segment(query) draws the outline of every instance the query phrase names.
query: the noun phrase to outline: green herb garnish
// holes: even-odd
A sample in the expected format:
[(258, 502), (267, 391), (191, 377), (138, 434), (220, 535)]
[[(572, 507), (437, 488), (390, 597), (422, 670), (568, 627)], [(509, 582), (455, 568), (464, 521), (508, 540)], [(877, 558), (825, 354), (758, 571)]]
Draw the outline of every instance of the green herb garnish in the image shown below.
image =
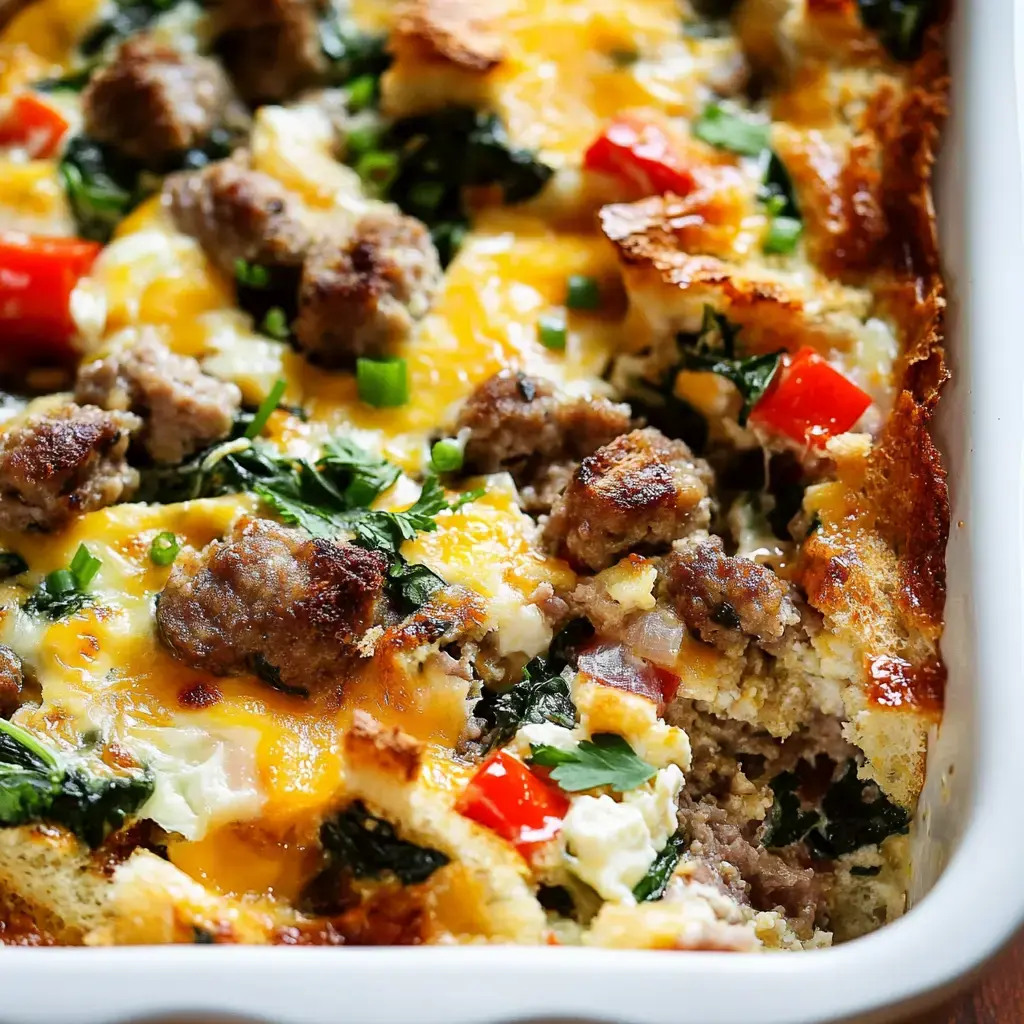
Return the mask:
[(165, 531), (158, 534), (151, 543), (150, 550), (150, 559), (155, 565), (164, 566), (172, 564), (180, 551), (180, 546), (176, 536), (172, 531)]
[(677, 833), (668, 840), (666, 845), (658, 855), (645, 876), (633, 889), (633, 895), (638, 903), (660, 899), (664, 894), (675, 869), (687, 844), (684, 835)]
[(377, 408), (392, 408), (407, 404), (409, 399), (408, 373), (406, 360), (399, 358), (380, 360), (358, 358), (356, 368), (357, 393), (362, 401)]
[(551, 776), (565, 792), (575, 792), (606, 786), (617, 792), (625, 792), (637, 788), (656, 774), (657, 769), (639, 757), (623, 737), (613, 734), (597, 734), (589, 741), (582, 741), (575, 750), (567, 751), (548, 745), (532, 746), (531, 763), (552, 768)]
[(237, 258), (234, 263), (235, 279), (244, 286), (256, 289), (262, 289), (268, 286), (270, 278), (268, 269), (260, 264), (251, 263), (242, 258)]
[(561, 351), (565, 349), (567, 340), (567, 326), (562, 318), (552, 315), (542, 315), (538, 321), (538, 337), (542, 345), (546, 348), (553, 351)]
[(257, 437), (263, 430), (271, 415), (275, 411), (284, 395), (288, 383), (283, 379), (278, 379), (260, 404), (251, 422), (245, 430), (244, 437), (251, 440)]
[(64, 618), (76, 612), (90, 602), (91, 596), (87, 588), (98, 572), (102, 564), (100, 560), (92, 555), (85, 545), (81, 543), (68, 568), (50, 572), (25, 603), (25, 610), (37, 614), (43, 614), (54, 620)]
[(697, 137), (713, 146), (741, 155), (757, 157), (762, 151), (770, 148), (770, 123), (755, 120), (748, 115), (728, 110), (718, 103), (710, 103), (704, 110), (699, 118), (693, 123), (692, 130)]
[(596, 278), (583, 275), (571, 275), (568, 279), (567, 284), (566, 305), (569, 309), (583, 311), (598, 310), (601, 306), (601, 297), (600, 284)]
[(745, 426), (753, 406), (763, 395), (779, 367), (783, 351), (747, 357), (737, 355), (736, 345), (739, 329), (709, 306), (705, 306), (703, 323), (696, 341), (683, 349), (683, 366), (689, 370), (715, 373), (729, 380), (737, 387), (743, 400), (738, 419), (740, 426)]
[(439, 473), (456, 472), (462, 468), (464, 459), (463, 446), (456, 438), (444, 438), (434, 443), (431, 449), (431, 465), (434, 470)]

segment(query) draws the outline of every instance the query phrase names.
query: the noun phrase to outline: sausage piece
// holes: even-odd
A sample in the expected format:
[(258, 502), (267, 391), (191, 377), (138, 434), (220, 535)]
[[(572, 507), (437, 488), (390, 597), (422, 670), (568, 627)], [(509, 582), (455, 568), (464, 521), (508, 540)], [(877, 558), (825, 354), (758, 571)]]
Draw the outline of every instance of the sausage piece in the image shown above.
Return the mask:
[(311, 242), (311, 234), (296, 209), (295, 201), (281, 184), (271, 177), (248, 167), (238, 158), (208, 165), (200, 170), (172, 175), (164, 182), (163, 197), (179, 230), (197, 239), (213, 262), (226, 274), (233, 276), (238, 259), (265, 267), (300, 267)]
[(192, 667), (222, 675), (253, 672), (276, 687), (302, 694), (319, 685), (343, 681), (361, 635), (374, 624), (388, 563), (383, 553), (309, 536), (266, 519), (242, 518), (225, 541), (214, 541), (201, 552), (187, 551), (179, 555), (158, 604), (156, 618), (161, 639), (174, 656)]
[(19, 706), (24, 679), (21, 660), (11, 648), (0, 644), (0, 716), (8, 717)]
[(215, 61), (193, 54), (183, 53), (144, 34), (131, 37), (118, 48), (111, 62), (94, 74), (82, 97), (85, 129), (92, 138), (109, 144), (122, 154), (157, 169), (170, 158), (202, 143), (227, 116), (230, 108), (238, 109), (229, 80)]
[(218, 0), (210, 5), (217, 50), (243, 99), (252, 106), (285, 100), (321, 81), (328, 70), (329, 63), (321, 45), (318, 26), (328, 4), (309, 0)]
[(126, 454), (132, 433), (142, 425), (139, 418), (129, 413), (70, 403), (12, 421), (0, 437), (0, 529), (52, 531), (66, 524), (75, 514), (92, 511), (128, 499), (138, 484), (138, 473), (127, 465)]
[(572, 477), (563, 495), (556, 501), (546, 528), (546, 539), (575, 562), (596, 571), (611, 565), (619, 555), (634, 549), (654, 550), (709, 524), (711, 503), (708, 493), (713, 474), (705, 461), (694, 456), (684, 441), (671, 440), (652, 427), (622, 435), (584, 459)]
[(75, 394), (76, 402), (96, 405), (106, 409), (128, 410), (143, 418), (141, 440), (150, 456), (157, 462), (179, 463), (187, 456), (228, 435), (241, 402), (241, 394), (237, 386), (204, 373), (195, 359), (173, 353), (152, 334), (147, 334), (132, 346), (83, 365), (79, 370)]
[(567, 396), (559, 393), (551, 381), (517, 371), (502, 371), (481, 383), (465, 403), (456, 428), (469, 430), (464, 462), (475, 472), (490, 473), (507, 470), (522, 484), (543, 463), (580, 460), (630, 428), (630, 407), (599, 397)]
[(705, 641), (727, 650), (742, 646), (750, 637), (762, 642), (778, 641), (786, 628), (800, 619), (790, 595), (789, 588), (771, 569), (746, 558), (725, 556), (721, 538), (712, 536), (705, 538), (692, 538), (677, 547), (665, 560), (663, 568), (666, 590), (680, 618)]
[(358, 356), (385, 357), (409, 334), (415, 322), (425, 315), (443, 278), (437, 251), (425, 226), (419, 220), (402, 214), (397, 208), (383, 205), (359, 219), (353, 234), (342, 243), (329, 237), (313, 245), (304, 266), (299, 294), (299, 317), (294, 327), (299, 345), (313, 361), (332, 367), (352, 365)]

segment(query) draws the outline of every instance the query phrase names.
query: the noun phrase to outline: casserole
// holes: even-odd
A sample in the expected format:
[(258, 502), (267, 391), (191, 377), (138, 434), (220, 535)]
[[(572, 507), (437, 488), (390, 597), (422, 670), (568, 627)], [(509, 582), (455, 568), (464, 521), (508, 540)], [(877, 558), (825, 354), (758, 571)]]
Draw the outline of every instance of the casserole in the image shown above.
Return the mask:
[[(1018, 321), (1013, 276), (1019, 265), (1019, 147), (993, 161), (990, 139), (1018, 140), (1017, 124), (1006, 94), (1006, 69), (1011, 63), (1008, 3), (960, 13), (958, 76), (973, 116), (955, 121), (952, 138), (969, 144), (953, 149), (965, 162), (942, 181), (943, 210), (960, 187), (966, 196), (964, 223), (947, 220), (945, 246), (956, 309), (949, 334), (957, 375), (940, 422), (953, 483), (953, 521), (965, 523), (953, 535), (950, 550), (952, 595), (945, 651), (951, 668), (947, 724), (932, 750), (915, 884), (920, 903), (906, 919), (846, 947), (792, 960), (711, 957), (653, 958), (644, 954), (562, 951), (497, 950), (349, 951), (341, 961), (318, 949), (293, 953), (274, 975), (269, 961), (289, 954), (262, 950), (53, 951), (34, 959), (29, 951), (4, 950), (8, 1007), (17, 1019), (113, 1019), (125, 1013), (191, 1009), (248, 1013), (275, 1019), (337, 1019), (331, 986), (351, 971), (345, 1011), (353, 1020), (382, 1016), (379, 993), (399, 970), (404, 984), (384, 1016), (471, 1021), (569, 1013), (601, 1019), (678, 1020), (680, 1005), (697, 1021), (814, 1021), (868, 1014), (967, 970), (1006, 935), (1020, 917), (1021, 899), (1011, 878), (994, 887), (985, 884), (1004, 863), (991, 850), (997, 829), (1001, 840), (1020, 827), (999, 812), (1010, 805), (1018, 760), (1011, 732), (1022, 702), (1009, 683), (988, 685), (988, 679), (1014, 680), (1019, 677), (1020, 552), (995, 538), (1020, 538), (1020, 494), (1002, 494), (1006, 447), (1019, 455), (1019, 358), (1014, 350), (973, 346), (967, 363), (963, 336), (998, 338)], [(45, 975), (58, 970), (65, 986), (43, 1008), (29, 995), (46, 989)], [(184, 973), (194, 980), (194, 991), (153, 996)], [(960, 431), (969, 423), (973, 466)], [(998, 222), (1014, 226), (1002, 239), (993, 228)], [(979, 581), (968, 604), (964, 581)], [(950, 936), (970, 935), (970, 950)], [(897, 978), (890, 968), (895, 962), (907, 965)], [(978, 880), (978, 864), (991, 866)]]

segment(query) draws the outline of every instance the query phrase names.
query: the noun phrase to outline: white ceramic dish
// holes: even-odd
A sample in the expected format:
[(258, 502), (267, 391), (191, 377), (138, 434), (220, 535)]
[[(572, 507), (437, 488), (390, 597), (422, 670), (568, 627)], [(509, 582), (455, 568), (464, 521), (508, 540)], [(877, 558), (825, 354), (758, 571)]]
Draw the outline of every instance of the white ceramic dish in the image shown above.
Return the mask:
[(1023, 921), (1024, 777), (1024, 514), (1024, 237), (1018, 67), (1024, 5), (1011, 0), (961, 0), (950, 36), (955, 94), (937, 194), (950, 299), (947, 343), (954, 379), (944, 395), (936, 429), (950, 475), (953, 530), (948, 554), (949, 594), (944, 652), (950, 669), (944, 728), (934, 744), (921, 814), (911, 912), (898, 923), (840, 948), (806, 954), (758, 956), (516, 948), (326, 949), (195, 947), (42, 950), (0, 949), (0, 1020), (6, 1024), (96, 1024), (187, 1015), (206, 1022), (216, 1015), (286, 1024), (386, 1021), (451, 1024), (560, 1020), (693, 1024), (818, 1024), (826, 1022), (888, 1022), (938, 1001), (989, 957)]

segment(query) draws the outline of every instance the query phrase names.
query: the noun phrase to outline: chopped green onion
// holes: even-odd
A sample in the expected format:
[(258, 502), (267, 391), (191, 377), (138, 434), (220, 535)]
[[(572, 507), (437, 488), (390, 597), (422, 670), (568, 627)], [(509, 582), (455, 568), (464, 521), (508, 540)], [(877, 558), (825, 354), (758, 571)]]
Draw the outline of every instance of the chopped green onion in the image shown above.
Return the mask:
[(358, 358), (356, 368), (357, 390), (361, 400), (375, 408), (389, 408), (401, 406), (408, 402), (409, 396), (407, 365), (404, 359), (377, 360)]
[(355, 169), (365, 186), (372, 188), (376, 194), (384, 194), (394, 181), (398, 172), (399, 156), (395, 152), (375, 150), (362, 155), (355, 165)]
[(444, 183), (437, 181), (423, 181), (415, 183), (408, 191), (408, 202), (411, 207), (426, 214), (432, 213), (441, 205), (446, 189)]
[(751, 120), (749, 116), (731, 112), (716, 103), (708, 105), (692, 127), (693, 134), (702, 140), (718, 148), (727, 150), (740, 155), (757, 156), (770, 146), (770, 124)]
[(362, 156), (375, 150), (380, 142), (380, 133), (376, 129), (367, 127), (354, 129), (345, 137), (345, 149), (347, 158), (351, 160)]
[(564, 320), (556, 316), (544, 315), (538, 320), (538, 336), (541, 343), (550, 350), (560, 351), (566, 349), (567, 329)]
[(97, 574), (102, 564), (101, 560), (92, 555), (84, 544), (80, 544), (70, 564), (70, 571), (78, 590), (84, 590)]
[(596, 278), (583, 275), (571, 275), (568, 279), (566, 304), (569, 309), (578, 310), (595, 310), (600, 308), (601, 304), (600, 285)]
[(269, 280), (269, 273), (266, 267), (237, 258), (234, 265), (236, 279), (239, 283), (248, 287), (259, 289), (267, 287)]
[(290, 334), (290, 328), (284, 311), (279, 307), (274, 306), (267, 311), (261, 325), (261, 332), (276, 340), (286, 340)]
[(445, 438), (434, 443), (431, 450), (431, 466), (439, 473), (459, 471), (463, 464), (463, 448), (457, 439)]
[(164, 531), (157, 535), (153, 540), (150, 547), (150, 558), (153, 563), (159, 566), (166, 566), (172, 564), (180, 550), (180, 546), (174, 533), (170, 531)]
[(348, 86), (347, 104), (349, 109), (354, 112), (365, 110), (373, 104), (377, 88), (377, 79), (371, 75), (363, 75), (352, 80)]
[(792, 217), (779, 216), (772, 218), (763, 246), (764, 253), (789, 254), (793, 252), (802, 234), (803, 226), (800, 220)]
[(251, 440), (259, 435), (268, 421), (270, 416), (280, 403), (287, 386), (285, 379), (278, 379), (273, 386), (270, 391), (260, 404), (251, 422), (245, 432), (244, 437)]
[(78, 589), (74, 574), (68, 569), (59, 569), (48, 574), (45, 579), (46, 589), (50, 595), (55, 596), (72, 592)]

